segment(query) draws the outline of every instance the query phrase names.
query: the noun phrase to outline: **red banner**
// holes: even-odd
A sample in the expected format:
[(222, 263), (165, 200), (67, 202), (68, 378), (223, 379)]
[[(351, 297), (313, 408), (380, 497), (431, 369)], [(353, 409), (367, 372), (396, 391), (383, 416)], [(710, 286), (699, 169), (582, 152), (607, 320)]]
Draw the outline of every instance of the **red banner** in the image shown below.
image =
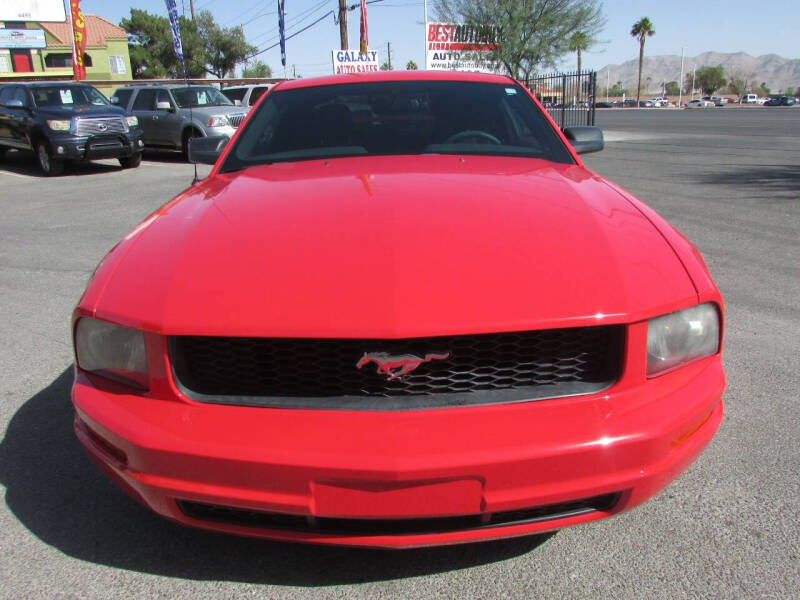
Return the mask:
[(360, 34), (360, 54), (365, 56), (368, 52), (368, 32), (367, 17), (366, 0), (361, 0), (361, 11)]
[(86, 70), (84, 61), (84, 57), (86, 44), (86, 35), (85, 20), (79, 5), (80, 0), (70, 0), (72, 28), (74, 37), (73, 56), (73, 67), (75, 79), (80, 81), (86, 79)]

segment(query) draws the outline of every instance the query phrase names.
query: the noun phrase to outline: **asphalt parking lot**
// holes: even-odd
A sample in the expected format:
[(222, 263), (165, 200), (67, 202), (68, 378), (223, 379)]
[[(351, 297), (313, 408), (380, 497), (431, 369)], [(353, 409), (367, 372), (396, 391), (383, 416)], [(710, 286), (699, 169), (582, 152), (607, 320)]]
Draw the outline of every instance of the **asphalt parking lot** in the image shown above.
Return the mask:
[(13, 154), (0, 164), (0, 294), (3, 379), (0, 416), (0, 598), (400, 598), (797, 598), (800, 592), (800, 304), (800, 109), (724, 109), (695, 110), (609, 110), (596, 113), (609, 141), (603, 152), (585, 157), (588, 166), (619, 183), (650, 204), (698, 246), (725, 297), (728, 314), (725, 347), (727, 381), (725, 422), (705, 453), (677, 481), (645, 505), (614, 518), (539, 537), (444, 548), (391, 552), (305, 547), (223, 536), (174, 526), (137, 505), (105, 479), (81, 451), (72, 432), (70, 314), (99, 259), (134, 225), (192, 182), (193, 168), (170, 154), (148, 154), (139, 169), (124, 171), (108, 160), (50, 179), (38, 176), (33, 159)]

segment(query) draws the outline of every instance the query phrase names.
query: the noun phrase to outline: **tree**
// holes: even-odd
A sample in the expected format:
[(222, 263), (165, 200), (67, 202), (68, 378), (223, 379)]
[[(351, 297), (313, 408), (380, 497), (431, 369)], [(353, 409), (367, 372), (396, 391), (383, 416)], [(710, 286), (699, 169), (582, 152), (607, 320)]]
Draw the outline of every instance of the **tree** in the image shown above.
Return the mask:
[(582, 66), (582, 52), (588, 49), (590, 42), (589, 37), (582, 31), (577, 31), (569, 38), (568, 47), (570, 51), (576, 52), (577, 58), (577, 72), (580, 73)]
[(271, 68), (260, 60), (256, 60), (251, 64), (246, 64), (242, 71), (242, 78), (272, 78), (272, 73)]
[(665, 84), (665, 89), (666, 95), (670, 96), (679, 95), (680, 91), (680, 84), (676, 81), (670, 81)]
[(760, 95), (761, 96), (769, 96), (772, 94), (771, 89), (767, 86), (766, 82), (762, 82), (754, 91)]
[(417, 65), (413, 60), (409, 60), (406, 66), (406, 70), (418, 70), (418, 66)]
[(488, 61), (502, 65), (506, 72), (517, 79), (526, 80), (539, 69), (555, 66), (569, 50), (569, 41), (576, 32), (584, 32), (590, 43), (602, 29), (605, 23), (598, 0), (437, 0), (435, 5), (438, 19), (443, 22), (462, 24), (480, 27), (489, 24), (497, 28), (498, 36), (496, 48), (486, 56)]
[(256, 52), (257, 48), (247, 43), (241, 26), (223, 28), (216, 24), (212, 14), (205, 9), (197, 15), (195, 20), (198, 32), (205, 45), (207, 66), (205, 71), (218, 78), (223, 79), (233, 72), (238, 64), (245, 61), (248, 56)]
[(380, 70), (385, 71), (392, 70), (388, 62), (384, 62), (380, 67)]
[(607, 95), (612, 96), (618, 96), (620, 97), (628, 94), (628, 90), (622, 86), (622, 81), (617, 81), (608, 91)]
[(740, 98), (750, 91), (750, 81), (754, 75), (737, 71), (730, 74), (730, 78), (728, 86), (729, 90)]
[(637, 89), (637, 106), (640, 101), (641, 83), (644, 54), (645, 39), (655, 34), (652, 22), (646, 17), (644, 17), (632, 25), (631, 32), (630, 31), (631, 36), (638, 39), (640, 45), (639, 56), (638, 80)]
[[(145, 11), (132, 8), (130, 18), (123, 18), (119, 25), (129, 33), (129, 50), (133, 79), (170, 77), (175, 78), (183, 77), (184, 73), (174, 51), (172, 37), (168, 18), (150, 14)], [(194, 78), (205, 76), (205, 48), (193, 21), (179, 16), (179, 25), (181, 30), (182, 46), (187, 76)]]
[[(724, 75), (724, 70), (721, 65), (716, 67), (709, 66), (698, 68), (694, 74), (695, 88), (700, 88), (705, 96), (711, 96), (717, 90), (725, 86), (728, 82)], [(688, 74), (687, 79), (687, 87), (691, 87), (692, 74)]]

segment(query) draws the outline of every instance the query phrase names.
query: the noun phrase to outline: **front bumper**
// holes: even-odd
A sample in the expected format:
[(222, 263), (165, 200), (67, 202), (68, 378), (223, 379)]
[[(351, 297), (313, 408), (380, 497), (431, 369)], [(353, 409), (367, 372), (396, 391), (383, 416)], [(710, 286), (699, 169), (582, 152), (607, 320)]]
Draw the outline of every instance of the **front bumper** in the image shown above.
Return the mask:
[[(506, 405), (389, 412), (294, 410), (201, 404), (179, 397), (141, 397), (122, 387), (79, 371), (73, 389), (76, 434), (88, 453), (114, 481), (135, 498), (172, 521), (212, 530), (280, 540), (372, 547), (409, 547), (467, 542), (538, 533), (602, 518), (638, 505), (666, 486), (699, 455), (721, 423), (725, 380), (719, 354), (649, 381), (628, 371), (614, 387), (600, 394)], [(587, 499), (614, 499), (589, 510), (569, 510)], [(507, 515), (519, 510), (520, 518), (493, 520), (493, 515)], [(470, 517), (474, 520), (453, 521), (453, 517)]]
[(144, 145), (141, 131), (132, 131), (127, 134), (115, 134), (88, 136), (55, 136), (50, 139), (51, 152), (54, 158), (73, 160), (92, 160), (112, 158), (126, 158), (143, 151)]

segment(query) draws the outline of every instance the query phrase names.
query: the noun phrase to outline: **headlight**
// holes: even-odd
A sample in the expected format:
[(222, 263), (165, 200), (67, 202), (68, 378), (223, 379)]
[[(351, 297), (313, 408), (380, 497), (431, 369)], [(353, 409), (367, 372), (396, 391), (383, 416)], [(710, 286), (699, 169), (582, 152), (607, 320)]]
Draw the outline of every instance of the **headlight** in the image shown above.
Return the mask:
[(648, 323), (647, 350), (647, 376), (652, 377), (686, 364), (694, 360), (715, 354), (719, 348), (720, 330), (718, 309), (713, 303), (705, 303), (680, 311), (652, 319)]
[(208, 127), (220, 127), (229, 125), (228, 118), (224, 115), (217, 115), (215, 116), (211, 116), (208, 121)]
[(131, 385), (145, 389), (148, 387), (148, 375), (144, 335), (141, 331), (90, 318), (83, 317), (78, 320), (75, 335), (75, 343), (77, 363), (81, 369)]
[(71, 121), (69, 120), (46, 120), (47, 124), (52, 130), (57, 131), (70, 131)]
[(138, 127), (138, 118), (135, 116), (126, 116), (126, 122), (128, 126), (132, 128), (134, 127)]

